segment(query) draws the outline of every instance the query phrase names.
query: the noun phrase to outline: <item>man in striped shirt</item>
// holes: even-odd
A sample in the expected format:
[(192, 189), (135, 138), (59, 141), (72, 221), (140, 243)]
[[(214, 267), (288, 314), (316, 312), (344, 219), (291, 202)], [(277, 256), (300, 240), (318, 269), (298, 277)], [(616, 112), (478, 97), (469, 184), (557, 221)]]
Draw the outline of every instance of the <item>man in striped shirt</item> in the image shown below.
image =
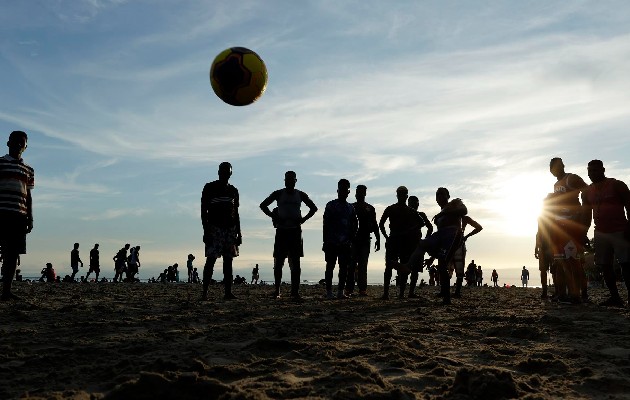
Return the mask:
[(26, 253), (26, 234), (32, 230), (33, 226), (31, 190), (34, 186), (34, 170), (23, 162), (21, 156), (27, 145), (27, 134), (22, 131), (13, 131), (10, 135), (7, 144), (9, 150), (8, 154), (0, 158), (0, 246), (2, 250), (3, 262), (3, 291), (0, 299), (4, 301), (19, 299), (10, 291), (19, 256)]

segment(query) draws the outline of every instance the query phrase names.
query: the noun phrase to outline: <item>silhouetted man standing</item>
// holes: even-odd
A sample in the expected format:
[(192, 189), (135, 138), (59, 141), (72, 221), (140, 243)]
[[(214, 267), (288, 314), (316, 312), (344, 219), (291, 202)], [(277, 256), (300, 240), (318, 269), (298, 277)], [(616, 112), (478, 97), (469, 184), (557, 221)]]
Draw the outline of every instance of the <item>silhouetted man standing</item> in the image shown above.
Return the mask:
[[(280, 298), (280, 287), (282, 280), (282, 270), (285, 260), (288, 256), (291, 270), (291, 297), (297, 300), (301, 299), (299, 293), (300, 275), (301, 277), (300, 259), (303, 255), (302, 230), (300, 226), (313, 216), (318, 209), (305, 192), (295, 189), (297, 179), (295, 171), (286, 171), (285, 176), (285, 188), (277, 190), (270, 194), (260, 205), (261, 210), (271, 218), (276, 231), (273, 254), (274, 262), (275, 290), (272, 297)], [(310, 209), (306, 216), (302, 217), (300, 208), (303, 203)], [(275, 201), (278, 205), (273, 211), (269, 210), (269, 206)]]
[(219, 180), (208, 183), (204, 186), (201, 199), (201, 217), (204, 233), (203, 240), (205, 244), (206, 261), (203, 273), (203, 288), (202, 299), (207, 301), (209, 284), (212, 278), (214, 266), (218, 257), (223, 257), (224, 287), (225, 291), (224, 300), (236, 299), (231, 290), (233, 281), (233, 270), (232, 263), (234, 257), (238, 256), (238, 247), (242, 242), (239, 212), (239, 194), (237, 189), (228, 182), (232, 174), (232, 165), (228, 162), (223, 162), (219, 165), (218, 174)]
[(7, 144), (10, 153), (0, 158), (0, 222), (0, 247), (2, 251), (3, 291), (0, 300), (15, 300), (19, 298), (11, 292), (12, 283), (18, 263), (19, 255), (26, 253), (26, 235), (31, 232), (33, 225), (32, 202), (31, 191), (34, 187), (34, 169), (23, 162), (21, 155), (27, 147), (27, 134), (22, 131), (13, 131), (10, 135)]
[(90, 250), (89, 259), (89, 270), (86, 276), (86, 283), (88, 280), (88, 278), (91, 272), (95, 272), (96, 277), (95, 278), (95, 282), (98, 282), (98, 278), (100, 273), (100, 256), (98, 248), (99, 248), (99, 244), (95, 244), (93, 249)]
[(79, 249), (79, 243), (74, 243), (74, 246), (72, 251), (71, 252), (71, 270), (72, 268), (71, 280), (74, 281), (75, 275), (78, 273), (79, 269), (79, 263), (82, 269), (83, 263), (81, 259), (80, 260)]

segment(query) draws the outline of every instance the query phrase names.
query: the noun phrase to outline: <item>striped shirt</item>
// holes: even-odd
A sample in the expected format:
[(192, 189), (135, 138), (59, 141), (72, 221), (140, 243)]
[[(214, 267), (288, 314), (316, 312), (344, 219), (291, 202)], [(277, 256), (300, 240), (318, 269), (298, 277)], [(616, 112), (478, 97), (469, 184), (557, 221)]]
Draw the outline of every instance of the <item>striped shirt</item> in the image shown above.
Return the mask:
[(0, 212), (13, 212), (28, 215), (27, 203), (28, 191), (34, 188), (34, 170), (20, 159), (16, 159), (8, 154), (0, 158)]
[(230, 184), (226, 185), (217, 180), (206, 184), (203, 189), (201, 200), (201, 215), (204, 228), (211, 225), (221, 228), (231, 228), (240, 225), (238, 210), (239, 204), (239, 194), (237, 189)]

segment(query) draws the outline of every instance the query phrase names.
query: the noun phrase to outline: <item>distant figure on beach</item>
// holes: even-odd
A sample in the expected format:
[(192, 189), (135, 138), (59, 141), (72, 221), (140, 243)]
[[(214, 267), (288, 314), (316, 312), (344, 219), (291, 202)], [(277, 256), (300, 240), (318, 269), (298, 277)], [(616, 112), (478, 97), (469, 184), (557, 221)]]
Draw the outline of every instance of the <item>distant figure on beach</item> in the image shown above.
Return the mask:
[(408, 261), (408, 265), (413, 265), (424, 257), (424, 253), (426, 252), (433, 257), (438, 259), (438, 271), (441, 289), (438, 296), (443, 298), (443, 305), (451, 304), (450, 296), (450, 280), (448, 266), (452, 262), (455, 251), (463, 244), (462, 219), (466, 215), (468, 211), (462, 200), (458, 198), (451, 200), (449, 190), (443, 187), (439, 187), (436, 192), (436, 201), (442, 210), (432, 218), (438, 230), (425, 239), (421, 240)]
[(552, 200), (555, 194), (551, 193), (543, 200), (543, 205), (541, 214), (538, 219), (538, 227), (536, 235), (534, 256), (538, 260), (542, 289), (541, 299), (546, 299), (548, 296), (548, 283), (547, 272), (551, 274), (554, 285), (554, 295), (557, 299), (560, 293), (558, 289), (558, 285), (555, 284), (557, 272), (556, 269), (556, 263), (554, 263), (553, 246), (551, 235), (552, 221), (553, 215), (549, 204)]
[(476, 286), (481, 287), (483, 284), (483, 272), (480, 264), (477, 266), (476, 277)]
[[(379, 227), (382, 234), (385, 239), (385, 261), (384, 284), (384, 290), (381, 300), (389, 300), (389, 288), (393, 269), (397, 269), (399, 293), (398, 298), (404, 298), (404, 294), (406, 287), (407, 277), (412, 270), (409, 266), (401, 266), (409, 261), (409, 258), (416, 247), (418, 243), (418, 233), (419, 227), (423, 224), (417, 213), (407, 205), (408, 189), (404, 186), (399, 186), (396, 191), (397, 202), (387, 207), (384, 211), (379, 222)], [(385, 227), (385, 224), (389, 219), (389, 235)], [(423, 259), (424, 253), (416, 261), (416, 263)]]
[(630, 303), (630, 224), (628, 220), (630, 213), (630, 191), (625, 183), (616, 179), (606, 177), (603, 162), (599, 160), (593, 160), (588, 163), (588, 175), (593, 184), (588, 186), (583, 195), (584, 211), (584, 222), (587, 228), (591, 225), (591, 217), (594, 221), (594, 261), (597, 266), (601, 267), (606, 285), (610, 293), (610, 298), (599, 305), (621, 307), (625, 304), (619, 295), (613, 266), (614, 257), (618, 260), (628, 293), (628, 299)]
[[(282, 271), (285, 259), (289, 257), (289, 265), (291, 272), (291, 297), (300, 301), (299, 289), (301, 272), (300, 258), (304, 256), (303, 251), (302, 231), (301, 226), (316, 213), (317, 207), (305, 192), (295, 189), (297, 178), (295, 171), (287, 171), (284, 178), (285, 188), (274, 191), (267, 198), (261, 202), (260, 207), (263, 212), (272, 219), (272, 223), (276, 229), (273, 254), (274, 260), (274, 269), (275, 289), (272, 296), (276, 298), (280, 298), (280, 287), (282, 280)], [(302, 202), (309, 208), (308, 213), (302, 218), (301, 209)], [(269, 207), (275, 201), (277, 206), (273, 213)]]
[(100, 253), (98, 249), (100, 244), (96, 243), (90, 251), (89, 256), (89, 270), (85, 278), (86, 282), (88, 282), (89, 275), (93, 272), (95, 272), (95, 282), (99, 283), (98, 282), (100, 271)]
[[(553, 250), (556, 267), (556, 290), (559, 295), (558, 300), (568, 300), (575, 304), (588, 299), (586, 277), (583, 267), (583, 254), (584, 246), (587, 241), (586, 235), (587, 231), (582, 217), (582, 206), (579, 200), (580, 192), (584, 191), (587, 185), (582, 178), (575, 174), (565, 172), (565, 167), (561, 158), (552, 158), (550, 162), (550, 173), (558, 179), (554, 185), (552, 231)], [(568, 299), (564, 294), (566, 289)]]
[(112, 282), (118, 282), (123, 280), (123, 274), (127, 267), (126, 265), (127, 261), (127, 252), (130, 248), (130, 244), (128, 243), (119, 250), (113, 258), (115, 265), (115, 275)]
[(215, 263), (218, 257), (223, 257), (224, 293), (224, 300), (236, 299), (232, 292), (233, 270), (233, 258), (239, 255), (238, 248), (242, 243), (242, 238), (239, 211), (239, 192), (233, 185), (229, 184), (229, 180), (232, 175), (232, 165), (228, 162), (223, 162), (219, 165), (218, 174), (219, 179), (205, 185), (202, 192), (201, 203), (201, 217), (204, 234), (203, 239), (205, 246), (206, 261), (203, 273), (203, 281), (202, 300), (208, 300), (208, 289), (213, 273)]
[(258, 284), (259, 276), (259, 266), (260, 265), (256, 264), (252, 271), (252, 278), (250, 284)]
[(498, 287), (498, 280), (499, 276), (496, 270), (497, 269), (493, 269), (493, 271), (491, 277), (493, 283), (493, 287)]
[(529, 273), (529, 272), (525, 266), (524, 265), (522, 271), (521, 275), (522, 287), (528, 287)]
[(193, 273), (194, 271), (193, 262), (195, 258), (196, 257), (192, 254), (188, 254), (187, 259), (187, 267), (188, 283), (193, 283), (194, 281), (194, 277)]
[(171, 268), (170, 265), (167, 269), (163, 269), (165, 270), (158, 276), (157, 281), (161, 283), (167, 283), (168, 279), (169, 269)]
[(141, 265), (139, 257), (140, 245), (130, 248), (130, 253), (127, 260), (128, 264), (127, 271), (127, 282), (135, 282), (136, 280), (135, 275), (138, 274)]
[(435, 266), (431, 264), (428, 268), (429, 274), (429, 286), (435, 286), (436, 284), (439, 285), (439, 281), (436, 282), (437, 270)]
[[(421, 228), (425, 227), (427, 230), (426, 236), (432, 235), (433, 230), (433, 226), (424, 212), (418, 211), (419, 207), (419, 200), (417, 196), (409, 196), (407, 203), (410, 208), (416, 212), (419, 218), (416, 235), (418, 240), (422, 240), (423, 234)], [(410, 283), (408, 298), (415, 298), (419, 297), (415, 293), (415, 289), (417, 284), (419, 273), (423, 271), (424, 263), (424, 259), (421, 259), (415, 266), (411, 266)]]
[(326, 298), (330, 299), (334, 298), (332, 286), (333, 271), (337, 262), (339, 263), (337, 299), (349, 298), (344, 292), (347, 275), (347, 269), (351, 259), (352, 246), (358, 226), (358, 220), (354, 208), (347, 200), (350, 190), (350, 182), (346, 179), (339, 179), (337, 187), (337, 198), (328, 202), (326, 205), (323, 217), (323, 242), (322, 249), (325, 255), (326, 268), (325, 272)]
[(27, 134), (22, 131), (12, 131), (7, 142), (9, 153), (0, 158), (0, 222), (0, 247), (2, 253), (3, 290), (0, 297), (1, 301), (18, 300), (20, 298), (11, 292), (13, 278), (18, 265), (20, 254), (26, 254), (26, 236), (33, 228), (33, 220), (31, 191), (34, 187), (34, 172), (33, 168), (24, 163), (21, 156), (27, 147)]
[(200, 280), (197, 268), (193, 268), (193, 278), (192, 282), (196, 284), (200, 283)]
[(376, 219), (376, 212), (374, 207), (366, 202), (367, 188), (365, 185), (357, 185), (355, 192), (355, 196), (356, 202), (352, 204), (355, 210), (357, 217), (359, 226), (354, 240), (352, 246), (352, 255), (346, 283), (346, 295), (351, 296), (354, 294), (355, 278), (359, 291), (359, 296), (367, 296), (367, 270), (369, 257), (371, 249), (371, 234), (373, 233), (375, 237), (375, 243), (374, 247), (375, 251), (380, 251), (380, 235), (378, 225)]
[(79, 249), (79, 243), (74, 243), (73, 251), (72, 249), (71, 252), (71, 259), (70, 266), (71, 264), (72, 273), (70, 277), (73, 282), (75, 279), (75, 275), (78, 273), (79, 269), (79, 263), (81, 268), (83, 268), (83, 263), (81, 259), (80, 260)]
[(54, 283), (56, 279), (56, 273), (51, 263), (46, 263), (46, 267), (41, 270), (42, 277), (38, 280), (41, 282), (47, 282)]
[(471, 287), (472, 286), (476, 286), (476, 279), (477, 267), (473, 259), (470, 264), (467, 267), (465, 274), (466, 279), (467, 283), (467, 286)]

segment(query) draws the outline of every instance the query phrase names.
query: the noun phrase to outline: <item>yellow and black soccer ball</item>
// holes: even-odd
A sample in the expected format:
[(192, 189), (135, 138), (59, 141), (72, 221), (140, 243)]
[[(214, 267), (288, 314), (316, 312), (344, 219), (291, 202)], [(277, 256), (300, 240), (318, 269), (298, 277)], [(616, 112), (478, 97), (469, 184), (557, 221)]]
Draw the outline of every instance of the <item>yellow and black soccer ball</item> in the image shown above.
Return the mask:
[(266, 88), (268, 77), (266, 66), (262, 59), (252, 50), (242, 47), (233, 47), (223, 51), (217, 55), (212, 63), (209, 75), (212, 88), (217, 96), (226, 103), (235, 106), (242, 106), (251, 104), (260, 98), (264, 92)]

